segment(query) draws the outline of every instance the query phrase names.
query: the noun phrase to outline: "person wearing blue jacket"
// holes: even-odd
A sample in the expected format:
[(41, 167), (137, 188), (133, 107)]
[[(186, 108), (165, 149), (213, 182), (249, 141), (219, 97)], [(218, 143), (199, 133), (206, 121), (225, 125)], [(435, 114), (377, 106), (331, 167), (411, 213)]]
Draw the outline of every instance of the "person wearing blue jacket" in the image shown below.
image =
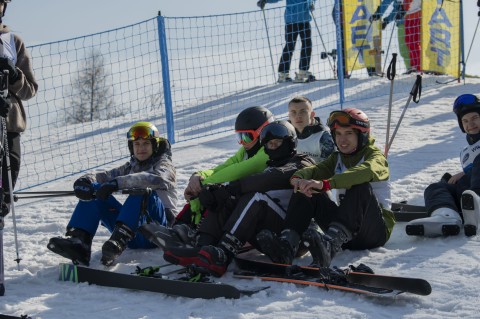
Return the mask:
[[(103, 244), (101, 263), (109, 267), (119, 257), (126, 248), (156, 248), (137, 231), (139, 226), (152, 221), (165, 226), (168, 220), (175, 218), (177, 201), (176, 184), (176, 172), (172, 160), (171, 146), (167, 139), (160, 137), (158, 129), (151, 122), (137, 122), (129, 130), (127, 134), (128, 146), (131, 156), (129, 161), (121, 166), (110, 170), (87, 174), (74, 181), (74, 193), (80, 200), (74, 210), (67, 227), (66, 238), (58, 237), (51, 238), (47, 246), (53, 252), (71, 260), (76, 264), (90, 265), (92, 239), (96, 233), (100, 223), (112, 233), (110, 239)], [(130, 189), (146, 189), (151, 188), (151, 193), (130, 194), (122, 205), (112, 194), (116, 191)]]
[[(285, 19), (285, 39), (286, 41), (280, 61), (278, 70), (279, 74), (278, 83), (293, 81), (289, 74), (291, 60), (298, 36), (300, 36), (302, 43), (299, 71), (296, 75), (295, 81), (302, 82), (308, 82), (316, 80), (311, 72), (309, 72), (311, 55), (312, 49), (311, 30), (310, 22), (312, 18), (309, 12), (314, 10), (314, 6), (315, 0), (286, 0)], [(256, 4), (263, 10), (266, 3), (275, 3), (282, 0), (260, 0)]]

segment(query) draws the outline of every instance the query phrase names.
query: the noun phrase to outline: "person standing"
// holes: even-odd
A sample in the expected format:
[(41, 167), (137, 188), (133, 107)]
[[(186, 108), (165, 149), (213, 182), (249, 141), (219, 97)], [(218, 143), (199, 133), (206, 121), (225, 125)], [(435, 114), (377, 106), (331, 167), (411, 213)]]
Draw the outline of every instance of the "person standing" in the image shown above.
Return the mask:
[[(290, 68), (291, 60), (295, 47), (298, 36), (300, 36), (302, 43), (300, 59), (299, 70), (296, 74), (295, 81), (302, 82), (306, 82), (315, 81), (315, 78), (311, 72), (309, 72), (312, 49), (311, 30), (310, 22), (312, 18), (309, 12), (314, 10), (315, 6), (315, 0), (286, 0), (286, 7), (284, 16), (285, 20), (285, 39), (286, 43), (283, 50), (278, 69), (279, 74), (278, 83), (293, 81), (289, 74)], [(266, 3), (275, 3), (282, 0), (261, 0), (257, 2), (257, 6), (263, 10)]]
[[(17, 35), (11, 32), (8, 26), (3, 23), (3, 18), (10, 0), (0, 0), (0, 71), (8, 71), (8, 95), (7, 99), (0, 99), (0, 116), (6, 119), (6, 123), (10, 165), (12, 187), (14, 188), (19, 174), (21, 161), (21, 153), (20, 134), (25, 131), (27, 123), (26, 114), (22, 101), (26, 101), (34, 97), (38, 89), (38, 85), (35, 79), (30, 58), (24, 43), (22, 39)], [(0, 199), (2, 206), (0, 210), (0, 216), (5, 216), (9, 211), (10, 196), (8, 195), (9, 191), (8, 173), (5, 156), (3, 156), (2, 171), (2, 191), (6, 195), (0, 194)]]

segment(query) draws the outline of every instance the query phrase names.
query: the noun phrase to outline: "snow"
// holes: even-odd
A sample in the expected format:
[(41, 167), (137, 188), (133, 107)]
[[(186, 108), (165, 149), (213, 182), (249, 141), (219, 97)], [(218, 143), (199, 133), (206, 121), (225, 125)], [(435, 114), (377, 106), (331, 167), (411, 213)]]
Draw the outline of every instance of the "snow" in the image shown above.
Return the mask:
[[(171, 318), (368, 318), (444, 318), (449, 317), (478, 318), (477, 310), (480, 300), (480, 236), (468, 238), (463, 235), (437, 239), (410, 237), (405, 234), (405, 223), (397, 222), (391, 238), (384, 247), (362, 251), (344, 251), (335, 258), (333, 264), (341, 267), (364, 262), (378, 273), (425, 278), (432, 284), (432, 294), (428, 296), (405, 294), (392, 298), (375, 298), (312, 287), (298, 287), (292, 284), (268, 283), (272, 288), (234, 301), (221, 298), (213, 300), (193, 299), (169, 296), (161, 294), (58, 281), (58, 264), (66, 261), (45, 248), (50, 237), (62, 235), (76, 201), (75, 197), (60, 197), (51, 199), (19, 200), (15, 205), (20, 261), (17, 269), (12, 218), (8, 215), (4, 232), (4, 239), (6, 295), (0, 298), (0, 313), (15, 315), (28, 314), (34, 318), (157, 318), (165, 316)], [(466, 84), (439, 85), (424, 91), (419, 104), (410, 103), (389, 153), (389, 160), (393, 190), (392, 201), (408, 200), (410, 204), (423, 204), (423, 191), (428, 184), (438, 180), (445, 172), (456, 173), (460, 170), (458, 155), (466, 142), (451, 111), (454, 98), (463, 93), (480, 93), (480, 79), (468, 79)], [(232, 133), (177, 144), (173, 146), (174, 161), (177, 168), (179, 193), (182, 194), (191, 173), (219, 164), (238, 148)], [(378, 146), (383, 149), (385, 142), (386, 121), (388, 112), (388, 95), (345, 105), (359, 107), (369, 115)], [(137, 265), (144, 266), (164, 264), (161, 249), (149, 250), (126, 250), (111, 271), (131, 273)], [(100, 247), (110, 237), (105, 229), (100, 227), (93, 244), (92, 267), (102, 269)], [(406, 103), (408, 96), (395, 96), (393, 100), (392, 132)], [(235, 279), (229, 271), (220, 281), (236, 285), (261, 286), (267, 283)], [(51, 183), (46, 186), (49, 190), (71, 189), (74, 178)], [(315, 109), (322, 121), (336, 108)], [(380, 85), (389, 93), (390, 84), (386, 79), (376, 79)], [(309, 255), (295, 261), (301, 264), (309, 264)], [(273, 85), (264, 89), (275, 90)]]

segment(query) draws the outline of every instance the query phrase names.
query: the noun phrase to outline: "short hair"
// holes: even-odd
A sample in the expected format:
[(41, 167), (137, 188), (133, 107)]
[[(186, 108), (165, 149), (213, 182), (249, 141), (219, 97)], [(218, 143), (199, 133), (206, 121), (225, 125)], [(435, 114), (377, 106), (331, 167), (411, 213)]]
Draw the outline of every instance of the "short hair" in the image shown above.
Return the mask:
[(297, 96), (293, 98), (292, 98), (288, 104), (289, 105), (293, 103), (300, 103), (304, 102), (308, 104), (309, 104), (309, 106), (313, 108), (313, 105), (311, 100), (304, 96)]

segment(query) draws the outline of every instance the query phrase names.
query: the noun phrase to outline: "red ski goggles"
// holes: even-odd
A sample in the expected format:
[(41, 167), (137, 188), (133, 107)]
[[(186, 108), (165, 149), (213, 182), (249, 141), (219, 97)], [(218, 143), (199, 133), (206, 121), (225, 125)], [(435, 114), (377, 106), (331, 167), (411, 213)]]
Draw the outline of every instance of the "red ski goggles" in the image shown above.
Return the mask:
[(149, 127), (143, 126), (139, 126), (130, 129), (127, 134), (127, 138), (129, 141), (133, 141), (139, 139), (139, 138), (146, 139), (153, 139), (157, 137), (158, 137), (158, 133), (156, 131)]
[(327, 125), (331, 130), (336, 128), (337, 126), (344, 127), (350, 127), (358, 129), (362, 132), (366, 132), (369, 131), (370, 125), (366, 122), (358, 120), (352, 117), (348, 113), (341, 111), (335, 111), (331, 112), (327, 121)]
[(261, 125), (258, 129), (254, 130), (242, 130), (236, 131), (238, 143), (242, 145), (247, 146), (254, 144), (258, 139), (260, 135), (261, 131), (269, 122), (270, 121), (267, 121)]

